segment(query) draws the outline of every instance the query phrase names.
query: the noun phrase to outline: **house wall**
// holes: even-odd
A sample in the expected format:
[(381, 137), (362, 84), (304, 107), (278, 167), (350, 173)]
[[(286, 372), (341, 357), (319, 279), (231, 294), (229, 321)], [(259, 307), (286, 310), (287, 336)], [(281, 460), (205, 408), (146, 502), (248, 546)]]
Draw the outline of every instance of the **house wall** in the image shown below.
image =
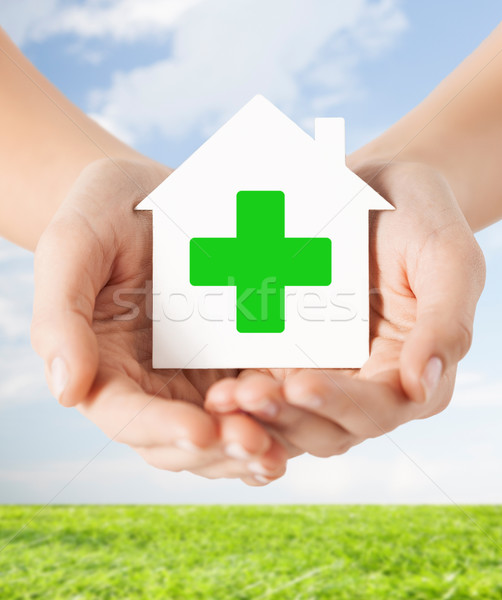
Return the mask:
[[(356, 368), (367, 360), (369, 344), (368, 301), (368, 212), (356, 206), (339, 214), (319, 236), (331, 238), (333, 278), (330, 286), (300, 287), (286, 287), (285, 309), (286, 325), (283, 333), (259, 334), (240, 334), (236, 331), (235, 317), (236, 287), (192, 287), (188, 281), (189, 263), (188, 248), (190, 239), (161, 213), (154, 213), (153, 325), (154, 367), (251, 367), (291, 367), (296, 366)], [(291, 235), (286, 224), (286, 236)]]

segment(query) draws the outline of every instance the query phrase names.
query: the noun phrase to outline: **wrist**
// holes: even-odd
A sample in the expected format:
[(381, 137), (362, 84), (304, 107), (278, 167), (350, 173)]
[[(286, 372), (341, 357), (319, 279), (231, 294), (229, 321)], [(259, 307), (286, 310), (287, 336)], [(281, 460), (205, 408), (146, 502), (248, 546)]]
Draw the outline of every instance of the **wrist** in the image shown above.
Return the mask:
[(129, 203), (132, 208), (154, 189), (172, 173), (172, 169), (138, 153), (131, 152), (131, 157), (125, 157), (121, 155), (91, 160), (82, 166), (69, 184), (63, 196), (51, 206), (44, 206), (43, 221), (39, 220), (37, 229), (33, 231), (26, 248), (35, 249), (42, 234), (51, 223), (56, 215), (65, 210), (67, 206), (72, 206), (77, 198), (92, 210), (92, 206), (97, 207), (110, 208), (111, 204), (117, 207)]
[[(373, 141), (359, 149), (347, 157), (347, 166), (357, 173), (374, 173), (374, 178), (382, 170), (394, 167), (402, 168), (408, 164), (416, 173), (434, 173), (448, 185), (456, 202), (473, 232), (487, 225), (480, 220), (479, 210), (478, 212), (472, 202), (473, 195), (469, 192), (466, 184), (454, 169), (430, 159), (426, 152), (416, 148), (407, 149), (389, 145), (377, 138)], [(363, 176), (369, 184), (368, 179)]]
[[(140, 154), (135, 152), (129, 156), (118, 155), (95, 159), (84, 166), (73, 183), (73, 186), (82, 175), (92, 170), (96, 175), (103, 173), (108, 175), (113, 174), (120, 178), (122, 176), (133, 184), (136, 178), (144, 182), (144, 174), (148, 174), (148, 181), (159, 184), (174, 171), (172, 168), (162, 164), (146, 156)], [(153, 188), (145, 190), (148, 194)], [(143, 183), (140, 188), (144, 188)]]
[(98, 190), (98, 195), (104, 203), (110, 195), (121, 196), (134, 206), (159, 185), (172, 173), (173, 169), (145, 156), (137, 154), (131, 158), (125, 158), (121, 156), (102, 158), (91, 162), (83, 169), (72, 187), (79, 187), (82, 180), (95, 182), (94, 185), (101, 185), (108, 188), (107, 193), (103, 194), (103, 189)]
[(476, 232), (497, 219), (491, 218), (487, 211), (480, 211), (476, 201), (477, 196), (472, 189), (468, 175), (462, 171), (461, 166), (452, 161), (443, 160), (437, 153), (432, 153), (418, 144), (411, 144), (407, 147), (400, 144), (395, 140), (388, 140), (385, 134), (357, 150), (347, 157), (347, 164), (353, 171), (367, 170), (369, 165), (378, 165), (379, 169), (388, 168), (392, 165), (414, 165), (418, 168), (433, 171), (448, 184), (459, 207), (471, 229)]

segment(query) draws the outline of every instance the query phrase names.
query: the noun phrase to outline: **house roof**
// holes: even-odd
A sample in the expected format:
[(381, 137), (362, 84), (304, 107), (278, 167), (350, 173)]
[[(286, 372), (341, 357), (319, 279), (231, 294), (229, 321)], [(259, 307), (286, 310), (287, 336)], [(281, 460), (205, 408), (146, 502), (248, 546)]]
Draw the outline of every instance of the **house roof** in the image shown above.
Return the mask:
[[(343, 177), (345, 193), (351, 197), (334, 200), (334, 210), (344, 209), (344, 204), (378, 210), (393, 209), (391, 205), (345, 166), (345, 149), (344, 120), (339, 118), (319, 118), (315, 120), (315, 140), (263, 96), (259, 95), (252, 99), (203, 144), (158, 187), (135, 208), (141, 210), (155, 210), (173, 198), (193, 202), (204, 201), (204, 195), (229, 193), (233, 195), (233, 189), (301, 189), (308, 190), (308, 180), (325, 184), (313, 186), (318, 190), (323, 187), (332, 190), (338, 188), (337, 184)], [(312, 196), (308, 205), (312, 207)]]

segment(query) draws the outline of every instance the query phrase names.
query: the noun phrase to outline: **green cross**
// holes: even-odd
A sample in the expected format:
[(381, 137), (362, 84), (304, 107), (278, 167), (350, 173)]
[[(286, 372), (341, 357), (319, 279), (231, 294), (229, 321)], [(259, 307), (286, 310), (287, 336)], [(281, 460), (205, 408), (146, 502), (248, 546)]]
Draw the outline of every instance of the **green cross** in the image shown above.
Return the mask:
[(280, 191), (239, 191), (237, 195), (237, 238), (191, 238), (190, 243), (190, 284), (197, 286), (236, 286), (237, 330), (242, 333), (279, 333), (284, 331), (285, 303), (285, 286), (325, 286), (331, 284), (331, 240), (327, 238), (285, 238), (285, 202), (284, 193)]

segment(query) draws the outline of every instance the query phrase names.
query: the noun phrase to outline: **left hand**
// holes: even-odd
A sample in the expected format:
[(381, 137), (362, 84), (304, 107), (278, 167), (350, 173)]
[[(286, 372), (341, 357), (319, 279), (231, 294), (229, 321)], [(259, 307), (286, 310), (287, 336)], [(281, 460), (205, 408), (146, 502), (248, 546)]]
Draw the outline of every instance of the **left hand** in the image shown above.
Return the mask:
[(484, 258), (447, 182), (439, 172), (425, 165), (416, 163), (372, 164), (367, 163), (354, 171), (395, 206), (397, 210), (370, 213), (370, 289), (377, 293), (370, 293), (370, 358), (360, 370), (317, 369), (271, 370), (243, 370), (238, 377), (219, 380), (207, 392), (206, 409), (222, 414), (241, 410), (256, 416), (287, 447), (290, 457), (305, 452), (324, 457), (342, 453), (366, 439), (379, 436), (412, 419), (429, 417), (443, 410), (451, 399), (458, 362), (470, 348), (475, 307), (484, 285), (485, 271)]
[(239, 478), (250, 485), (264, 485), (284, 474), (287, 454), (277, 441), (249, 415), (210, 415), (202, 407), (204, 396), (210, 385), (223, 376), (235, 375), (235, 371), (182, 369), (153, 369), (151, 361), (152, 321), (149, 310), (151, 303), (151, 215), (132, 210), (137, 203), (169, 175), (170, 170), (149, 160), (133, 161), (102, 159), (88, 165), (82, 172), (39, 240), (35, 256), (35, 292), (32, 337), (33, 345), (45, 362), (49, 384), (54, 394), (64, 406), (74, 406), (114, 440), (128, 445), (152, 466), (171, 471), (187, 470), (208, 478)]

